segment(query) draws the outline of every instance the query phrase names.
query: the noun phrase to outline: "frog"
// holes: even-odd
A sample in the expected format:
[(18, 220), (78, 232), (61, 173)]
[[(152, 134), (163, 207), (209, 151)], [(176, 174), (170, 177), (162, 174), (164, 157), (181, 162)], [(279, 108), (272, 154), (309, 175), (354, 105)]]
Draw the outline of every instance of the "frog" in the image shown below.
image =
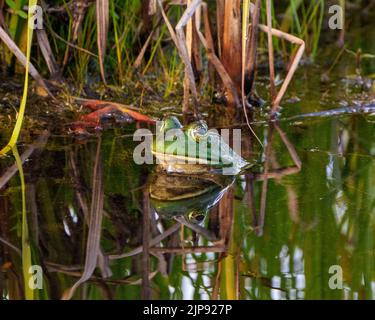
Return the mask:
[(187, 174), (194, 174), (215, 173), (235, 176), (248, 169), (255, 164), (244, 159), (233, 150), (216, 130), (209, 130), (207, 124), (204, 120), (198, 120), (189, 124), (184, 127), (175, 115), (163, 119), (157, 126), (156, 139), (154, 139), (152, 146), (152, 153), (156, 158), (159, 165), (163, 167), (166, 172), (173, 172)]

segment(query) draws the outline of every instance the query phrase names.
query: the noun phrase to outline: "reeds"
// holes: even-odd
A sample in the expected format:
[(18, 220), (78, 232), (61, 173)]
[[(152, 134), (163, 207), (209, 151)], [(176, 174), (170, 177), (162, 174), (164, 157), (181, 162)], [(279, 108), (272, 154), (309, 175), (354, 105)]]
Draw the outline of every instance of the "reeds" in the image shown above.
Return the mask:
[[(81, 0), (73, 3), (56, 2), (54, 7), (48, 6), (44, 7), (44, 30), (37, 30), (39, 51), (32, 57), (36, 67), (30, 65), (29, 72), (40, 84), (44, 86), (38, 71), (46, 76), (47, 69), (52, 77), (61, 76), (66, 80), (74, 79), (79, 88), (88, 83), (97, 82), (96, 74), (100, 74), (102, 84), (123, 84), (136, 81), (139, 68), (143, 69), (142, 76), (153, 74), (156, 78), (151, 85), (158, 91), (161, 87), (167, 95), (171, 90), (170, 85), (164, 86), (163, 81), (176, 84), (174, 90), (179, 90), (184, 87), (183, 111), (186, 112), (190, 103), (194, 106), (198, 105), (200, 93), (208, 91), (196, 79), (209, 78), (205, 83), (224, 94), (228, 104), (233, 106), (243, 104), (237, 97), (241, 97), (241, 81), (242, 75), (241, 59), (244, 18), (241, 14), (251, 1), (220, 1), (214, 2), (194, 1), (118, 1), (98, 1), (94, 3)], [(249, 40), (246, 47), (246, 77), (245, 90), (253, 92), (257, 67), (257, 53), (263, 42), (258, 34), (258, 22), (268, 25), (268, 45), (271, 79), (276, 76), (273, 69), (274, 55), (295, 54), (295, 48), (288, 49), (285, 43), (272, 39), (270, 26), (302, 38), (306, 42), (307, 54), (316, 57), (325, 4), (324, 0), (306, 2), (299, 0), (293, 0), (287, 8), (269, 0), (264, 3), (260, 1), (255, 1), (257, 9), (247, 24)], [(5, 26), (0, 29), (3, 42), (13, 50), (7, 49), (7, 64), (11, 66), (11, 55), (15, 54), (20, 63), (25, 65), (20, 48), (26, 47), (19, 35), (25, 23), (17, 13), (23, 12), (23, 2), (16, 0), (15, 4), (18, 12), (5, 5), (3, 13)], [(271, 13), (272, 7), (279, 12), (285, 9), (284, 18), (278, 22), (275, 17), (275, 13)], [(209, 63), (208, 67), (204, 68), (202, 49), (206, 50)], [(271, 101), (275, 96), (275, 85), (271, 84)], [(200, 20), (204, 21), (204, 32), (200, 33)], [(174, 60), (174, 49), (178, 50), (178, 59)]]
[[(23, 94), (17, 119), (12, 134), (8, 143), (5, 147), (0, 150), (0, 156), (5, 154), (14, 148), (17, 142), (21, 130), (24, 117), (27, 99), (28, 92), (28, 88), (29, 70), (31, 70), (31, 74), (38, 79), (42, 81), (39, 75), (35, 69), (29, 66), (31, 53), (31, 49), (33, 30), (32, 28), (27, 28), (26, 36), (27, 40), (26, 51), (26, 57), (22, 54), (18, 48), (4, 30), (0, 27), (0, 37), (3, 41), (8, 47), (18, 58), (25, 67), (25, 77)], [(37, 0), (29, 0), (29, 7), (36, 5)], [(31, 20), (31, 13), (29, 13), (28, 19)]]

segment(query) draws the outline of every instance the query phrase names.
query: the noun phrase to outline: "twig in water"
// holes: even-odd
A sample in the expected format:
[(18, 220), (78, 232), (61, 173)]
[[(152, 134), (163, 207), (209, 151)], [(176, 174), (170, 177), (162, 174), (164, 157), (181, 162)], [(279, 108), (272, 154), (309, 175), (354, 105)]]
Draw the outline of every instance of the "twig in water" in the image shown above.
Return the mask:
[[(20, 157), (21, 161), (22, 165), (32, 154), (35, 150), (43, 148), (47, 141), (49, 136), (49, 132), (45, 131), (33, 144), (28, 147)], [(8, 168), (0, 178), (0, 189), (2, 189), (13, 176), (17, 173), (18, 169), (17, 165), (15, 164)]]
[[(177, 223), (165, 231), (161, 234), (152, 239), (149, 244), (150, 247), (154, 246), (158, 244), (163, 240), (168, 237), (172, 234), (180, 229), (180, 223)], [(142, 253), (143, 249), (143, 245), (138, 247), (126, 253), (121, 254), (111, 255), (108, 256), (109, 260), (115, 260), (124, 258), (136, 255)]]
[(0, 238), (0, 242), (14, 250), (17, 254), (18, 256), (22, 257), (22, 255), (21, 250), (11, 243), (5, 239), (1, 237)]

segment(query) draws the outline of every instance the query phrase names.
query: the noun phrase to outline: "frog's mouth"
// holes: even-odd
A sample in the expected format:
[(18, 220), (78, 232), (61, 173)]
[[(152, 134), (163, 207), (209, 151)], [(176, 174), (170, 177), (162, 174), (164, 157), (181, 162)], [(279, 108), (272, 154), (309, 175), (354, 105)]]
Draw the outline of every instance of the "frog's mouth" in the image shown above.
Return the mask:
[(183, 173), (198, 174), (211, 173), (225, 175), (230, 175), (235, 176), (244, 172), (254, 166), (254, 162), (248, 162), (242, 158), (238, 158), (237, 161), (227, 162), (220, 162), (216, 160), (212, 160), (208, 158), (191, 157), (182, 155), (171, 154), (159, 152), (151, 151), (157, 159), (159, 164), (166, 172), (173, 173)]
[[(222, 165), (219, 161), (208, 158), (193, 157), (182, 155), (171, 154), (159, 152), (152, 150), (152, 154), (159, 160), (161, 164), (166, 165), (175, 165), (173, 164), (180, 165), (187, 164), (192, 165), (196, 164), (205, 165), (211, 165), (213, 166), (218, 165)], [(228, 164), (229, 167), (232, 164)]]

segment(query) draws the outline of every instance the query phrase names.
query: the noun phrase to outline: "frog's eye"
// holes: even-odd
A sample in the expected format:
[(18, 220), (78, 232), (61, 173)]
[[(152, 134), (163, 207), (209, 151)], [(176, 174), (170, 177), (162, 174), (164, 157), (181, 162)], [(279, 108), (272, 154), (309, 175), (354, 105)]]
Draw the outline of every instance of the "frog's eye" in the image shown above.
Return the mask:
[(188, 215), (188, 220), (194, 223), (200, 223), (204, 220), (205, 216), (206, 215), (202, 212), (196, 210), (192, 210)]
[(208, 132), (208, 128), (206, 123), (204, 121), (200, 121), (191, 128), (190, 131), (192, 137), (195, 141), (199, 141), (201, 139), (206, 137)]

